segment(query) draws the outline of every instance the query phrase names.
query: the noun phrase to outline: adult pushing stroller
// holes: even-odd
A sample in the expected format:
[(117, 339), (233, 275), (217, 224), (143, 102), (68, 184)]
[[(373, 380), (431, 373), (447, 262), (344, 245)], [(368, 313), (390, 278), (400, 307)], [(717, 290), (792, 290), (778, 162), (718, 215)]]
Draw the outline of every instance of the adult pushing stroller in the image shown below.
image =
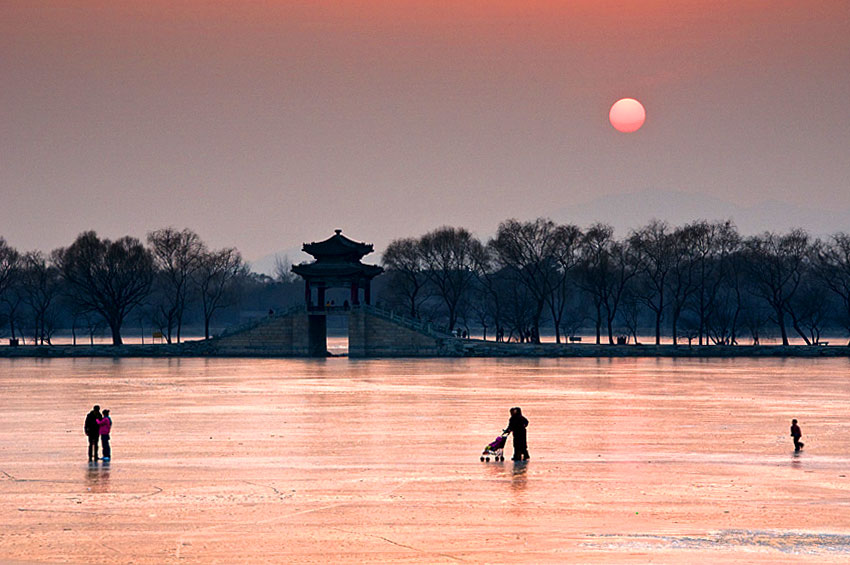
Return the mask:
[(480, 458), (481, 461), (489, 461), (492, 455), (495, 461), (504, 461), (503, 451), (506, 444), (508, 433), (503, 432), (503, 433), (485, 447)]

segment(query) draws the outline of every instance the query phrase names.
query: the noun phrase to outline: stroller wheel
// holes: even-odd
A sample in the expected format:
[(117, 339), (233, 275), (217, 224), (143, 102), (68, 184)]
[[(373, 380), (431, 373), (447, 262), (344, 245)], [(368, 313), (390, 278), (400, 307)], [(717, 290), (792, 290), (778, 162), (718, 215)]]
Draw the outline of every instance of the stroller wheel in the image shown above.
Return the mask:
[(502, 456), (498, 459), (501, 461), (504, 461), (504, 456)]
[(484, 461), (484, 457), (482, 457), (484, 456), (480, 457), (480, 461), (484, 462), (482, 461)]
[(487, 457), (484, 459), (488, 462), (491, 460), (489, 459), (491, 458)]

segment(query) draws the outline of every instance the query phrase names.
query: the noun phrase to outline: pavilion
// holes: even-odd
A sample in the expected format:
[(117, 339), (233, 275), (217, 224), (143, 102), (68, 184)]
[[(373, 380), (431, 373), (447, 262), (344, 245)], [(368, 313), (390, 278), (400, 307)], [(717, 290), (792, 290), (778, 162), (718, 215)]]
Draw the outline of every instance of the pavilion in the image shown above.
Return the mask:
[[(292, 266), (291, 271), (305, 279), (305, 299), (308, 316), (309, 349), (312, 356), (327, 356), (327, 323), (326, 316), (329, 311), (344, 309), (338, 305), (330, 308), (326, 300), (326, 291), (330, 288), (350, 288), (349, 306), (353, 308), (361, 304), (361, 289), (363, 294), (363, 304), (371, 304), (371, 280), (383, 272), (383, 267), (361, 263), (361, 259), (374, 250), (373, 245), (354, 241), (342, 235), (342, 230), (336, 229), (334, 235), (323, 241), (303, 244), (302, 250), (314, 257), (315, 261)], [(313, 289), (316, 289), (315, 302), (313, 298)]]

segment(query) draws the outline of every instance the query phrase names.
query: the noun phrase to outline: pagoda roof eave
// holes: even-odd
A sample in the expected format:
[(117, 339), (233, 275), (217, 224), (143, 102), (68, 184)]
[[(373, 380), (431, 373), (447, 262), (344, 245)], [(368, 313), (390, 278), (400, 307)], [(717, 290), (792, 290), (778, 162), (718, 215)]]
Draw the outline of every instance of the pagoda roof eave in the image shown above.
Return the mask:
[(385, 271), (382, 267), (374, 265), (343, 263), (334, 262), (330, 263), (315, 262), (313, 263), (304, 263), (292, 266), (291, 270), (295, 273), (305, 278), (342, 278), (361, 277), (371, 279)]
[(339, 257), (355, 257), (359, 259), (374, 250), (373, 245), (354, 241), (342, 235), (341, 230), (336, 230), (334, 235), (327, 239), (319, 242), (303, 243), (302, 250), (316, 258)]

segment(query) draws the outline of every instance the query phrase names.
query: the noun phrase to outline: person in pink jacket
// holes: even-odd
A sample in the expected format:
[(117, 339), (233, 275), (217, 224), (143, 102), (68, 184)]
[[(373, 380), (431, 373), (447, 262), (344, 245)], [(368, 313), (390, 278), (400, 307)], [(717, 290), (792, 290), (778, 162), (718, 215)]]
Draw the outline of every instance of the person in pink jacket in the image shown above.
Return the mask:
[(106, 408), (103, 412), (103, 418), (96, 421), (99, 426), (99, 431), (103, 454), (102, 461), (110, 461), (111, 457), (110, 436), (112, 421), (109, 415), (110, 411)]

